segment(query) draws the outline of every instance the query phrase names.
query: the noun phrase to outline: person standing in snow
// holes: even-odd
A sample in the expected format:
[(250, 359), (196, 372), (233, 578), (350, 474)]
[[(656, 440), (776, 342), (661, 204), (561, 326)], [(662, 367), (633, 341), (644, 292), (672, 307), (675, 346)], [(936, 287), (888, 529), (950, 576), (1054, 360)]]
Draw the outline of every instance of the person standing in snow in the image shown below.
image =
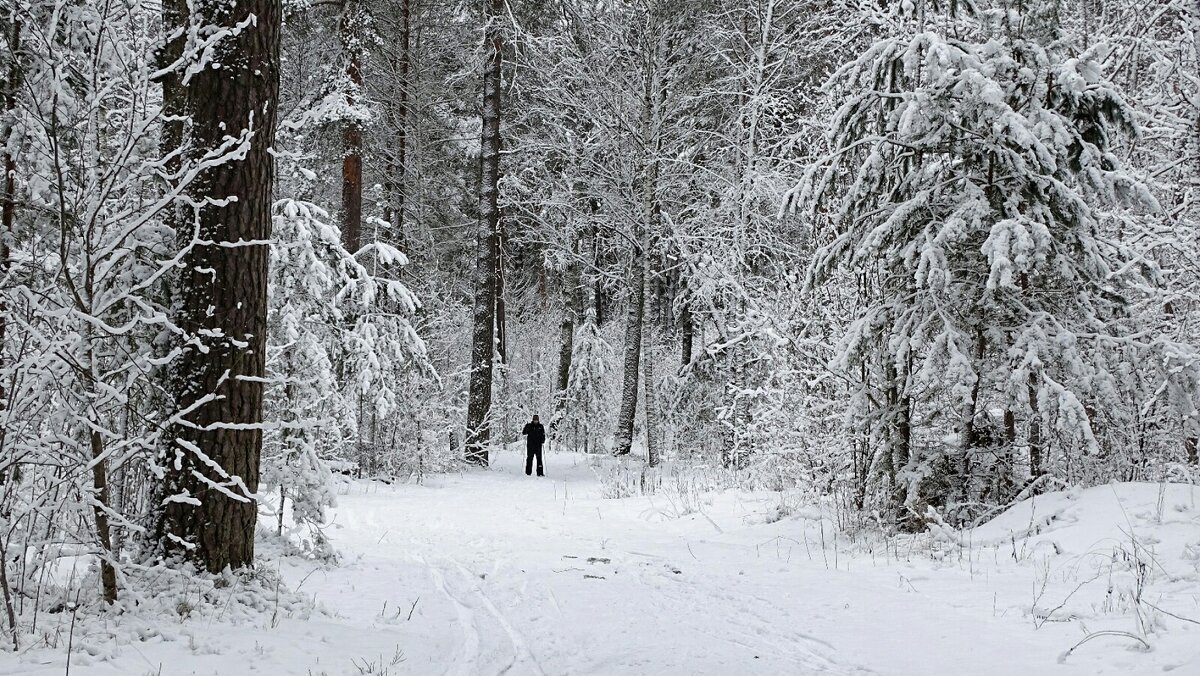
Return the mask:
[(527, 476), (532, 474), (533, 463), (535, 456), (537, 461), (537, 476), (544, 476), (543, 467), (542, 449), (545, 439), (545, 430), (537, 415), (534, 415), (531, 422), (525, 425), (522, 432), (527, 438), (527, 459), (525, 469)]

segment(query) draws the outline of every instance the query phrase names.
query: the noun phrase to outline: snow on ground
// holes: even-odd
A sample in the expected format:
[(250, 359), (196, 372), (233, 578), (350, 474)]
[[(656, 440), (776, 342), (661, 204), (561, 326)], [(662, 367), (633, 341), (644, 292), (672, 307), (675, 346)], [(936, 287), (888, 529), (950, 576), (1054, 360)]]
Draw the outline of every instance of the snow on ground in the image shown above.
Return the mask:
[[(1200, 674), (1200, 516), (1193, 486), (1128, 484), (1046, 495), (1025, 501), (979, 529), (892, 540), (834, 538), (832, 527), (813, 510), (778, 520), (781, 494), (728, 491), (701, 496), (689, 491), (607, 500), (586, 455), (549, 453), (546, 478), (525, 477), (520, 453), (505, 450), (487, 471), (427, 477), (423, 486), (347, 482), (327, 533), (344, 558), (336, 568), (290, 558), (279, 565), (284, 581), (326, 610), (307, 619), (286, 616), (232, 625), (219, 619), (175, 621), (174, 640), (128, 641), (106, 650), (107, 660), (75, 655), (71, 674), (313, 674), (1064, 674)], [(62, 674), (64, 651), (42, 650), (0, 657), (0, 674)]]

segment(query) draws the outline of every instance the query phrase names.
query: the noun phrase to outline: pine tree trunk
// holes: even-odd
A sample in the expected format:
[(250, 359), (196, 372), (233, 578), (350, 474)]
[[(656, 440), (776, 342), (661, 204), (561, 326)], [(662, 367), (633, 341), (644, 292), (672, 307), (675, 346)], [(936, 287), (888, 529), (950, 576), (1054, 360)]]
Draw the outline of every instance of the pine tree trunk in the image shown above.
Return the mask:
[(1031, 373), (1028, 380), (1028, 393), (1030, 412), (1028, 423), (1028, 446), (1030, 477), (1035, 480), (1043, 474), (1042, 428), (1038, 389), (1038, 383), (1036, 375)]
[(13, 649), (14, 653), (20, 650), (19, 636), (21, 631), (16, 624), (16, 617), (12, 601), (12, 588), (9, 583), (7, 572), (8, 556), (7, 546), (0, 545), (0, 590), (3, 594), (6, 613), (11, 634)]
[(745, 450), (742, 445), (744, 422), (742, 418), (745, 382), (742, 352), (743, 347), (736, 345), (725, 349), (724, 355), (728, 369), (728, 374), (724, 389), (722, 406), (729, 415), (724, 421), (724, 429), (722, 455), (723, 464), (726, 468), (739, 469), (743, 466)]
[(689, 303), (685, 301), (682, 306), (679, 317), (681, 341), (681, 366), (685, 368), (691, 364), (693, 357), (694, 325)]
[(15, 125), (15, 116), (19, 91), (22, 85), (23, 73), (20, 60), (22, 21), (16, 14), (17, 10), (15, 5), (12, 10), (9, 41), (10, 58), (4, 83), (4, 118), (0, 122), (3, 126), (3, 132), (0, 136), (3, 150), (3, 193), (0, 197), (0, 219), (2, 219), (3, 232), (0, 238), (0, 245), (3, 249), (0, 265), (4, 265), (6, 271), (9, 261), (9, 241), (15, 220), (16, 207), (15, 194), (16, 156), (9, 144)]
[[(643, 188), (643, 208), (647, 221), (640, 244), (643, 254), (644, 277), (642, 332), (641, 348), (643, 352), (642, 363), (647, 464), (652, 467), (659, 466), (661, 450), (659, 440), (659, 413), (656, 400), (653, 346), (653, 329), (656, 322), (646, 316), (651, 298), (658, 301), (658, 292), (662, 286), (659, 282), (661, 267), (654, 243), (659, 235), (661, 212), (657, 194), (659, 171), (656, 142), (656, 156), (649, 159), (645, 184)], [(662, 313), (662, 303), (654, 302), (654, 312)]]
[(982, 359), (985, 349), (984, 337), (980, 333), (977, 337), (976, 350), (976, 359), (974, 365), (976, 376), (972, 387), (970, 401), (965, 402), (963, 410), (962, 433), (961, 443), (964, 454), (977, 445), (977, 433), (975, 425), (975, 420), (978, 409), (978, 402), (981, 388), (982, 378), (979, 374), (982, 372)]
[(504, 0), (491, 0), (486, 41), (488, 61), (484, 76), (480, 169), (480, 212), (476, 243), (475, 290), (470, 383), (465, 447), (467, 462), (487, 465), (492, 396), (493, 364), (495, 350), (497, 295), (497, 256), (499, 248), (499, 184), (501, 93), (501, 73), (504, 39), (498, 25), (504, 11)]
[[(177, 175), (182, 165), (180, 151), (183, 141), (187, 91), (182, 82), (183, 67), (179, 66), (164, 75), (160, 81), (163, 91), (163, 119), (160, 137), (160, 153), (168, 159), (165, 165), (169, 176)], [(187, 0), (162, 0), (162, 21), (167, 40), (160, 54), (159, 67), (165, 69), (176, 63), (182, 58), (186, 44), (186, 28), (188, 20)]]
[[(89, 406), (86, 426), (91, 456), (92, 490), (91, 490), (93, 522), (100, 547), (99, 563), (103, 597), (110, 606), (117, 598), (117, 583), (113, 562), (116, 558), (109, 518), (110, 502), (108, 468), (103, 437), (101, 433), (104, 423), (93, 406)], [(93, 401), (99, 398), (98, 385), (101, 381), (100, 369), (93, 349), (88, 347), (85, 352), (85, 362), (81, 366), (80, 377), (84, 384), (88, 400)], [(86, 325), (83, 331), (85, 344), (91, 346), (96, 344), (98, 339), (92, 326)], [(83, 288), (87, 298), (95, 298), (95, 288), (90, 285), (90, 278)], [(82, 304), (77, 306), (81, 312), (94, 316), (93, 308)]]
[(392, 228), (392, 236), (401, 250), (407, 249), (407, 238), (404, 231), (405, 224), (404, 217), (407, 178), (406, 174), (407, 139), (410, 57), (411, 19), (410, 0), (399, 0), (399, 57), (395, 66), (400, 86), (391, 102), (392, 122), (397, 132), (393, 150), (393, 160), (389, 162), (389, 172), (384, 186), (389, 202), (386, 216)]
[(975, 379), (972, 385), (970, 401), (964, 403), (963, 414), (961, 446), (958, 465), (955, 469), (956, 475), (954, 483), (960, 492), (958, 499), (965, 501), (969, 499), (971, 465), (975, 449), (979, 447), (979, 435), (975, 421), (977, 416), (982, 383), (983, 361), (986, 350), (986, 339), (981, 331), (976, 336), (974, 363)]
[(1014, 469), (1017, 465), (1017, 455), (1016, 451), (1017, 431), (1016, 413), (1012, 410), (1011, 406), (1004, 411), (1004, 419), (1005, 448), (1002, 460), (1002, 468), (1005, 473), (1001, 478), (1000, 484), (1003, 490), (1003, 498), (1006, 499), (1011, 493), (1016, 478)]
[(642, 366), (644, 385), (644, 406), (647, 464), (652, 467), (659, 466), (661, 451), (659, 440), (659, 414), (655, 394), (655, 383), (653, 345), (653, 322), (642, 320), (643, 335), (641, 343), (645, 353), (642, 362)]
[(735, 356), (742, 353), (736, 371), (736, 385), (739, 392), (734, 410), (737, 438), (737, 457), (734, 466), (741, 469), (746, 467), (753, 452), (752, 437), (750, 433), (752, 420), (751, 409), (751, 398), (747, 392), (748, 388), (747, 363), (744, 350), (735, 350)]
[[(346, 120), (343, 135), (342, 190), (342, 207), (341, 216), (342, 240), (344, 248), (352, 254), (357, 252), (362, 246), (362, 198), (363, 190), (362, 129), (359, 120)], [(362, 20), (362, 13), (357, 0), (346, 0), (340, 24), (343, 48), (347, 61), (345, 74), (356, 92), (348, 94), (346, 104), (352, 109), (356, 104), (356, 93), (360, 91), (363, 83), (361, 69), (360, 24)]]
[[(1193, 0), (1190, 4), (1192, 39), (1194, 54), (1200, 60), (1200, 0)], [(1200, 75), (1200, 71), (1196, 74)]]
[(634, 420), (636, 414), (644, 303), (644, 264), (641, 258), (642, 252), (635, 250), (629, 285), (631, 291), (627, 313), (623, 368), (622, 395), (617, 424), (614, 453), (618, 455), (629, 454), (632, 448)]
[(893, 489), (890, 506), (898, 516), (898, 521), (907, 527), (913, 526), (906, 511), (909, 496), (907, 482), (902, 482), (903, 477), (902, 473), (908, 466), (911, 456), (911, 399), (905, 391), (905, 386), (902, 375), (892, 361), (895, 357), (888, 354), (889, 363), (885, 369), (887, 403), (889, 408), (889, 421), (887, 437), (891, 447), (890, 467)]
[[(594, 312), (595, 322), (598, 327), (603, 325), (606, 319), (603, 310), (603, 296), (602, 279), (600, 275), (595, 275), (592, 284), (590, 298), (592, 307)], [(594, 228), (592, 232), (591, 243), (592, 263), (593, 269), (599, 270), (601, 265), (601, 260), (599, 238), (599, 228)]]
[(501, 364), (508, 364), (506, 311), (505, 294), (505, 266), (503, 226), (502, 222), (503, 214), (498, 217), (498, 228), (493, 256), (495, 263), (495, 296), (496, 354)]
[(1184, 447), (1186, 460), (1189, 464), (1194, 466), (1198, 464), (1198, 446), (1200, 446), (1199, 439), (1195, 436), (1188, 435), (1185, 431)]
[(573, 349), (574, 319), (573, 314), (566, 309), (564, 309), (560, 324), (560, 339), (559, 360), (557, 372), (556, 389), (560, 400), (567, 389), (570, 377), (571, 361)]
[[(20, 59), (22, 23), (14, 3), (11, 12), (11, 29), (9, 41), (10, 57), (4, 84), (4, 118), (0, 122), (3, 126), (3, 132), (0, 136), (0, 145), (3, 149), (2, 163), (4, 174), (2, 182), (3, 192), (0, 196), (0, 280), (6, 279), (10, 268), (11, 246), (16, 209), (16, 157), (10, 144), (15, 124), (14, 116), (17, 108), (17, 96), (22, 82), (22, 69)], [(4, 367), (4, 347), (7, 334), (7, 320), (9, 311), (7, 296), (0, 294), (0, 368)], [(0, 380), (0, 416), (7, 409), (8, 395), (3, 380)], [(0, 450), (6, 450), (7, 426), (0, 424)], [(6, 472), (0, 475), (0, 484), (8, 477)], [(0, 561), (0, 567), (5, 566), (4, 562)]]
[(569, 386), (573, 349), (573, 338), (576, 321), (582, 318), (584, 299), (582, 270), (577, 260), (580, 253), (581, 243), (578, 234), (572, 245), (572, 259), (564, 272), (561, 292), (562, 314), (560, 322), (560, 345), (556, 387), (558, 396), (557, 401), (560, 405), (564, 402), (563, 395)]
[[(230, 135), (252, 130), (246, 156), (203, 171), (186, 191), (200, 205), (194, 243), (185, 229), (181, 240), (192, 247), (183, 255), (180, 306), (176, 322), (186, 333), (182, 354), (173, 365), (172, 379), (179, 409), (185, 412), (184, 423), (175, 425), (168, 438), (176, 440), (158, 461), (165, 471), (162, 508), (156, 528), (157, 541), (164, 554), (186, 556), (213, 572), (252, 565), (262, 436), (261, 430), (267, 306), (268, 240), (270, 236), (274, 159), (270, 152), (274, 140), (279, 88), (279, 43), (282, 12), (280, 0), (192, 0), (198, 24), (226, 27), (248, 24), (241, 32), (220, 42), (214, 58), (223, 65), (193, 73), (187, 85), (187, 114), (191, 121), (192, 151), (197, 156), (221, 144)], [(205, 351), (196, 348), (194, 341), (204, 341)]]
[(94, 522), (102, 553), (99, 561), (103, 596), (106, 603), (111, 604), (117, 600), (117, 583), (113, 561), (116, 555), (107, 512), (108, 502), (108, 465), (104, 458), (104, 444), (100, 431), (100, 422), (94, 420), (90, 434), (90, 445), (92, 453), (93, 495), (95, 501), (93, 508)]

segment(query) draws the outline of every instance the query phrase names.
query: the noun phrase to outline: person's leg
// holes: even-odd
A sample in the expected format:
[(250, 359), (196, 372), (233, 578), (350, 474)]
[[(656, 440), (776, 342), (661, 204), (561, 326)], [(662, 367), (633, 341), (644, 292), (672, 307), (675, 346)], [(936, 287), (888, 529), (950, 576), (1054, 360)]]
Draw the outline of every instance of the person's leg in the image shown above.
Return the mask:
[(536, 451), (537, 469), (537, 476), (544, 476), (543, 461), (543, 451), (541, 446), (539, 446)]
[(534, 451), (531, 447), (527, 447), (527, 459), (525, 467), (525, 471), (526, 475), (532, 475), (532, 470), (534, 455)]

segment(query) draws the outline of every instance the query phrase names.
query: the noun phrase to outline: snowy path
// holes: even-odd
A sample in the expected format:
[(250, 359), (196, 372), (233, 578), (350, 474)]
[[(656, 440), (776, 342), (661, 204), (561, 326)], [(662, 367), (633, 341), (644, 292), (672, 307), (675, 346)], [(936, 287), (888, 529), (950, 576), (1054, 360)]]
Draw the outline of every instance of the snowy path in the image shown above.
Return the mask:
[(355, 630), (351, 644), (337, 646), (341, 654), (388, 657), (398, 644), (406, 657), (388, 673), (441, 674), (1046, 674), (1141, 673), (1181, 666), (1178, 661), (1149, 665), (1144, 654), (1116, 645), (1058, 664), (1057, 657), (1080, 638), (1079, 628), (1068, 624), (1034, 627), (1028, 613), (1036, 580), (1032, 571), (1017, 577), (977, 562), (886, 561), (881, 555), (846, 557), (795, 518), (764, 525), (763, 515), (778, 503), (777, 497), (722, 494), (700, 512), (676, 518), (680, 508), (666, 497), (600, 500), (598, 480), (581, 455), (550, 454), (546, 479), (525, 477), (518, 452), (504, 452), (487, 471), (429, 478), (424, 486), (354, 485), (342, 500), (329, 533), (346, 558), (344, 567), (316, 573), (305, 586)]
[[(680, 493), (615, 500), (600, 499), (600, 483), (582, 455), (549, 454), (546, 479), (525, 477), (517, 452), (499, 453), (490, 469), (428, 478), (423, 486), (354, 482), (346, 485), (326, 531), (343, 558), (336, 568), (288, 558), (280, 570), (290, 588), (313, 597), (328, 614), (233, 625), (203, 620), (175, 624), (173, 640), (127, 641), (100, 657), (76, 656), (70, 674), (335, 676), (369, 674), (474, 675), (811, 674), (1200, 674), (1199, 626), (1180, 621), (1154, 637), (1155, 651), (1139, 652), (1116, 633), (1097, 639), (1059, 664), (1059, 656), (1091, 631), (1130, 627), (1128, 608), (1113, 607), (1111, 589), (1127, 581), (1101, 554), (1112, 549), (1092, 531), (1071, 526), (1082, 516), (1102, 511), (1103, 486), (1075, 506), (1058, 498), (1064, 518), (1049, 517), (1047, 532), (1070, 552), (1043, 561), (1035, 551), (1014, 564), (1007, 533), (1033, 521), (1018, 511), (997, 520), (998, 543), (940, 555), (926, 544), (906, 553), (839, 549), (828, 530), (805, 518), (766, 519), (779, 506), (778, 494), (719, 493), (689, 505)], [(1170, 507), (1158, 534), (1173, 543), (1174, 582), (1154, 590), (1152, 603), (1200, 618), (1200, 572), (1186, 558), (1200, 552), (1200, 512), (1188, 486), (1166, 502), (1147, 484), (1138, 510), (1158, 503)], [(32, 652), (15, 664), (0, 659), (0, 674), (63, 674), (62, 652)], [(1076, 594), (1093, 559), (1109, 569), (1109, 578)], [(1067, 621), (1034, 622), (1033, 606), (1053, 609)], [(1121, 519), (1125, 507), (1112, 503), (1098, 524)], [(1031, 539), (1020, 547), (1049, 549)]]
[(406, 615), (415, 597), (420, 596), (411, 623), (427, 624), (423, 632), (440, 637), (436, 644), (402, 642), (407, 658), (402, 666), (416, 673), (479, 674), (686, 673), (703, 664), (705, 673), (870, 673), (834, 659), (832, 646), (799, 630), (793, 611), (801, 603), (800, 590), (762, 590), (746, 584), (739, 566), (710, 569), (698, 560), (708, 535), (718, 533), (711, 522), (688, 520), (682, 533), (678, 522), (665, 520), (642, 501), (603, 501), (596, 498), (595, 475), (576, 456), (551, 456), (550, 476), (540, 480), (524, 476), (516, 453), (502, 453), (490, 471), (430, 479), (424, 487), (361, 487), (342, 497), (330, 534), (349, 561), (342, 569), (317, 573), (307, 585), (320, 587), (317, 598), (350, 620), (377, 626), (383, 602)]

